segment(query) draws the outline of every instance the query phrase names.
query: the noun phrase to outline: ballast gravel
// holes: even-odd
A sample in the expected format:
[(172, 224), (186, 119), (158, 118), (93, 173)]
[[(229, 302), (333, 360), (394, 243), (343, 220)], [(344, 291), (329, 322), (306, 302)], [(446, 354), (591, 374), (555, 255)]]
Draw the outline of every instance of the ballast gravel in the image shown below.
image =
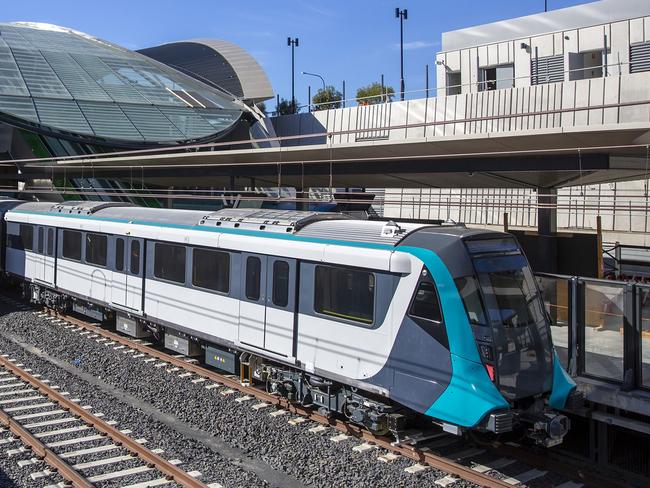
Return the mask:
[[(143, 358), (135, 358), (124, 349), (114, 349), (117, 345), (108, 346), (73, 329), (53, 324), (29, 311), (13, 311), (11, 306), (0, 302), (0, 351), (9, 354), (63, 387), (73, 395), (119, 422), (119, 428), (131, 428), (137, 435), (148, 439), (150, 448), (157, 447), (165, 449), (165, 457), (182, 459), (184, 468), (202, 471), (204, 482), (217, 481), (226, 488), (241, 486), (254, 487), (267, 485), (243, 459), (239, 462), (231, 457), (224, 459), (198, 441), (150, 418), (143, 418), (142, 412), (120, 401), (120, 391), (200, 432), (237, 449), (254, 460), (259, 460), (287, 480), (270, 484), (280, 486), (351, 487), (436, 487), (435, 481), (447, 475), (434, 469), (428, 469), (417, 474), (404, 473), (404, 469), (414, 464), (411, 460), (399, 458), (391, 463), (378, 462), (379, 448), (357, 453), (351, 449), (361, 442), (352, 438), (336, 443), (330, 439), (340, 433), (330, 428), (315, 434), (308, 430), (316, 425), (312, 421), (290, 426), (291, 413), (271, 418), (272, 407), (256, 411), (251, 408), (257, 401), (235, 402), (241, 393), (227, 396), (221, 395), (222, 388), (205, 389), (209, 382), (191, 383), (196, 377), (179, 377), (184, 371), (170, 371), (171, 367), (154, 367), (159, 361), (145, 362)], [(44, 353), (75, 368), (78, 373), (91, 375), (117, 390), (110, 394), (41, 358), (17, 344), (16, 340), (38, 347)], [(472, 483), (460, 479), (451, 485), (455, 488), (475, 487)], [(0, 454), (0, 468), (4, 470), (5, 456)]]

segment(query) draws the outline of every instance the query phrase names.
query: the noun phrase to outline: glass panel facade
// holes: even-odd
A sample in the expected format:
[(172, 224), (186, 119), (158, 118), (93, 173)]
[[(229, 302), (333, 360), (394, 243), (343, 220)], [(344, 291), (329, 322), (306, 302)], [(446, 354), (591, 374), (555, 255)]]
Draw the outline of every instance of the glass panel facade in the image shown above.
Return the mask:
[(562, 364), (566, 369), (568, 366), (569, 334), (569, 293), (570, 281), (564, 278), (537, 276), (536, 278), (540, 287), (545, 308), (550, 318), (552, 340)]
[(623, 339), (624, 317), (624, 299), (625, 289), (623, 285), (606, 284), (595, 282), (586, 282), (584, 287), (585, 319), (585, 372), (591, 375), (617, 381), (623, 381), (623, 358), (624, 344)]
[(51, 25), (22, 23), (18, 24), (0, 24), (0, 117), (4, 114), (40, 124), (46, 133), (69, 132), (82, 135), (95, 135), (99, 138), (124, 142), (139, 141), (154, 142), (187, 141), (216, 135), (236, 123), (242, 113), (231, 97), (184, 74), (141, 55), (75, 31)]
[(641, 368), (642, 366), (641, 379), (642, 385), (647, 388), (650, 388), (650, 287), (645, 286), (639, 287), (638, 304), (640, 308), (641, 330), (641, 348), (640, 352), (641, 358)]

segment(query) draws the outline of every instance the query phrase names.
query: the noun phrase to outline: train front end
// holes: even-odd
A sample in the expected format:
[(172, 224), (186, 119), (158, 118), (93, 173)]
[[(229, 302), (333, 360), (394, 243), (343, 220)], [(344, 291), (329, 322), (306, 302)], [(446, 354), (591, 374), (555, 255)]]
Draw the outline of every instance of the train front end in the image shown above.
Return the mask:
[(436, 260), (447, 268), (449, 282), (453, 279), (454, 292), (440, 291), (442, 308), (453, 321), (445, 319), (453, 365), (452, 381), (444, 394), (432, 405), (427, 414), (442, 419), (446, 416), (462, 420), (456, 424), (498, 434), (524, 429), (528, 437), (543, 446), (550, 447), (561, 443), (570, 426), (569, 419), (558, 411), (566, 407), (567, 403), (579, 400), (573, 381), (563, 369), (553, 346), (550, 323), (539, 289), (526, 258), (514, 237), (503, 233), (470, 230), (459, 226), (438, 231), (426, 232), (417, 239), (420, 246), (425, 242), (436, 257), (424, 265), (434, 269)]

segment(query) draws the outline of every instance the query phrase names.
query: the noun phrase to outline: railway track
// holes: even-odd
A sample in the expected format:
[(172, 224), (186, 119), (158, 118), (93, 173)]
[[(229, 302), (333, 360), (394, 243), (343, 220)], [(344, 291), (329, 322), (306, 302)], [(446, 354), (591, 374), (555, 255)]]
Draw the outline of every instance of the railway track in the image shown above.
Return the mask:
[[(623, 482), (606, 478), (599, 474), (571, 463), (565, 463), (551, 457), (534, 453), (522, 446), (511, 444), (495, 444), (488, 448), (502, 456), (492, 463), (468, 465), (460, 463), (472, 456), (486, 451), (479, 449), (465, 449), (460, 456), (447, 457), (435, 453), (437, 447), (453, 444), (456, 438), (440, 434), (412, 439), (396, 444), (392, 438), (375, 435), (368, 431), (340, 420), (326, 417), (316, 411), (290, 402), (280, 397), (242, 383), (240, 379), (231, 375), (221, 374), (200, 365), (197, 361), (167, 353), (156, 348), (152, 344), (123, 336), (75, 317), (44, 308), (40, 315), (64, 327), (81, 329), (93, 337), (101, 337), (105, 344), (124, 348), (123, 353), (130, 353), (146, 361), (155, 361), (154, 366), (168, 368), (176, 371), (183, 370), (185, 375), (191, 376), (193, 382), (210, 382), (205, 388), (221, 388), (223, 395), (243, 394), (237, 400), (248, 401), (254, 399), (260, 401), (252, 407), (258, 411), (273, 405), (282, 411), (296, 414), (299, 419), (311, 420), (322, 426), (328, 426), (340, 431), (342, 437), (351, 436), (363, 442), (357, 450), (381, 448), (396, 456), (401, 456), (416, 462), (409, 469), (413, 474), (431, 467), (449, 474), (440, 482), (441, 487), (461, 479), (486, 487), (513, 487), (543, 476), (549, 471), (565, 477), (564, 481), (547, 485), (565, 488), (575, 488), (587, 485), (616, 488), (626, 486)], [(498, 470), (517, 461), (535, 467), (516, 477), (503, 476)], [(309, 430), (320, 433), (317, 427)], [(296, 424), (303, 422), (293, 419)]]
[[(32, 480), (45, 479), (57, 474), (74, 487), (92, 487), (96, 484), (142, 474), (146, 480), (125, 484), (123, 488), (142, 488), (165, 485), (170, 483), (189, 488), (205, 488), (209, 486), (194, 478), (201, 473), (188, 473), (179, 467), (180, 460), (165, 460), (159, 450), (151, 450), (144, 446), (145, 439), (134, 439), (128, 435), (131, 431), (122, 431), (115, 427), (115, 422), (103, 420), (101, 414), (92, 414), (88, 406), (82, 406), (37, 374), (32, 374), (28, 368), (24, 369), (7, 355), (0, 355), (0, 422), (11, 435), (2, 444), (12, 444), (17, 441), (23, 443), (22, 447), (8, 450), (8, 455), (19, 454), (27, 450), (35, 454), (33, 458), (19, 462), (20, 466), (47, 464), (48, 468), (31, 473)], [(75, 459), (88, 455), (95, 455), (92, 461), (75, 463)], [(47, 488), (55, 488), (60, 484), (49, 484)], [(123, 470), (112, 468), (127, 465)], [(51, 439), (66, 437), (56, 442)], [(88, 476), (85, 472), (91, 470), (93, 474)]]

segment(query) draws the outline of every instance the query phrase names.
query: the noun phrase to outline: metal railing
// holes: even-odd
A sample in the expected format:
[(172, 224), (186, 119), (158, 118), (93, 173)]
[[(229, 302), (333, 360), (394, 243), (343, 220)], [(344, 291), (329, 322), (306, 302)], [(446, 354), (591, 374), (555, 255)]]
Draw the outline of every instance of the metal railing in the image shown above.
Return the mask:
[(640, 389), (650, 390), (650, 285), (645, 284), (538, 273), (536, 277), (541, 288), (546, 309), (550, 316), (553, 340), (562, 363), (572, 376), (585, 376), (617, 384), (625, 391)]

